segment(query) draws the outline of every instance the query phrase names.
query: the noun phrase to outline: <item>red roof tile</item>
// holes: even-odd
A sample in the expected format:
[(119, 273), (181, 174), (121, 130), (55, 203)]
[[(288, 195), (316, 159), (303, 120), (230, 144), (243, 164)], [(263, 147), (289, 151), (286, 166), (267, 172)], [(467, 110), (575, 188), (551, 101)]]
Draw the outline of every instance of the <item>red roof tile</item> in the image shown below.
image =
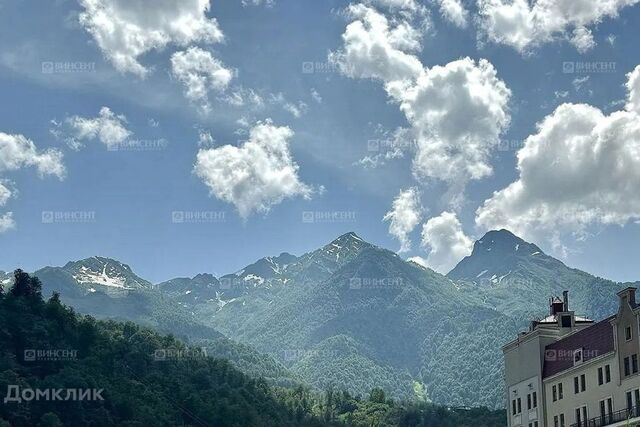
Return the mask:
[(574, 365), (573, 352), (578, 349), (583, 349), (583, 362), (585, 362), (614, 350), (614, 342), (613, 329), (610, 320), (616, 316), (612, 316), (574, 333), (551, 344), (546, 346), (545, 351), (543, 374), (543, 379), (552, 376), (573, 367)]

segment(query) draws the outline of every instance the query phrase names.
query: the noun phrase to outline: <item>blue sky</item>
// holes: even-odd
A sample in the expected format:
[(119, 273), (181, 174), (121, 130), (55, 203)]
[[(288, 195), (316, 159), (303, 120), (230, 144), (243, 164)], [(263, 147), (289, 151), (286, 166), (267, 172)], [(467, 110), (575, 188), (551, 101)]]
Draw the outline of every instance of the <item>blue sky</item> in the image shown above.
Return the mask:
[[(415, 258), (443, 272), (469, 251), (471, 242), (493, 226), (506, 226), (572, 266), (615, 280), (638, 280), (640, 203), (633, 154), (640, 141), (633, 127), (640, 122), (632, 89), (635, 79), (628, 76), (640, 62), (637, 29), (639, 5), (616, 8), (618, 16), (592, 10), (572, 12), (585, 18), (577, 24), (570, 16), (562, 29), (545, 26), (514, 36), (485, 20), (492, 12), (471, 1), (460, 3), (467, 11), (454, 19), (434, 2), (383, 0), (356, 2), (281, 0), (266, 2), (215, 0), (204, 10), (205, 1), (163, 1), (150, 8), (143, 0), (129, 2), (98, 0), (52, 2), (0, 1), (0, 130), (8, 147), (20, 135), (35, 144), (36, 151), (18, 161), (0, 161), (0, 177), (12, 194), (0, 208), (0, 216), (11, 211), (11, 222), (0, 235), (0, 269), (33, 269), (97, 255), (113, 257), (131, 265), (140, 275), (153, 281), (208, 272), (220, 275), (236, 270), (261, 257), (286, 251), (299, 254), (324, 244), (346, 231), (354, 231), (370, 242), (398, 251), (402, 237), (411, 242), (400, 255)], [(165, 30), (168, 41), (148, 41), (144, 52), (132, 55), (131, 40), (99, 41), (103, 30), (93, 19), (104, 9), (121, 13), (111, 23), (116, 29), (130, 19), (146, 31), (171, 19), (177, 9), (199, 14), (200, 35)], [(418, 156), (444, 144), (445, 165), (476, 143), (491, 171), (476, 179), (440, 171), (428, 158), (422, 164)], [(574, 129), (560, 129), (572, 119), (604, 122), (576, 104), (599, 108), (604, 116), (622, 110), (628, 125), (623, 144), (614, 136), (590, 139)], [(448, 102), (447, 93), (457, 93), (455, 76), (474, 78), (484, 57), (496, 77), (479, 76), (489, 99), (504, 86), (509, 93), (507, 101)], [(440, 65), (444, 92), (441, 116), (429, 116), (435, 105), (411, 104), (404, 94), (420, 88), (420, 79), (430, 80)], [(186, 53), (191, 47), (214, 73), (205, 81), (203, 97), (187, 93), (198, 82), (172, 64), (183, 51), (182, 66), (203, 73)], [(97, 120), (103, 106), (128, 133), (122, 139), (107, 131), (91, 136), (85, 131), (105, 125)], [(401, 156), (365, 168), (363, 161), (398, 145), (397, 128), (408, 130)], [(393, 39), (384, 68), (375, 48), (363, 54), (356, 49), (369, 37)], [(404, 62), (421, 65), (398, 95), (391, 91)], [(241, 182), (228, 162), (234, 158), (259, 181), (258, 187)], [(521, 195), (494, 199), (491, 195), (520, 180), (528, 190)], [(372, 24), (373, 19), (385, 19), (390, 28), (412, 29), (382, 36)], [(470, 123), (483, 125), (504, 113), (508, 120), (496, 129), (472, 129)], [(359, 22), (372, 31), (343, 39), (349, 25)], [(415, 197), (393, 210), (392, 204), (400, 192), (411, 188)], [(468, 130), (464, 144), (448, 136), (451, 124)], [(523, 176), (516, 169), (518, 150), (527, 147)], [(125, 51), (144, 71), (113, 59)], [(586, 41), (572, 36), (578, 27), (592, 32)], [(438, 96), (439, 84), (429, 89), (426, 104)], [(559, 159), (569, 148), (575, 150), (568, 165)], [(491, 198), (490, 208), (480, 220), (478, 209)], [(584, 161), (584, 155), (600, 148), (605, 153)], [(246, 98), (243, 106), (228, 100), (239, 94)], [(602, 170), (617, 164), (622, 170), (603, 174)], [(63, 164), (65, 173), (54, 170), (50, 162)], [(540, 128), (535, 126), (548, 117), (557, 119)], [(225, 41), (215, 40), (211, 30), (219, 30)], [(266, 165), (256, 160), (254, 149), (263, 155)], [(423, 118), (410, 123), (407, 111)], [(274, 163), (283, 176), (272, 177)], [(393, 220), (399, 231), (388, 233)], [(190, 214), (205, 218), (192, 223)], [(563, 102), (575, 106), (556, 110)], [(252, 92), (261, 102), (248, 101)], [(573, 139), (577, 146), (559, 144)], [(597, 1), (583, 7), (597, 9)], [(457, 75), (453, 63), (462, 67)]]

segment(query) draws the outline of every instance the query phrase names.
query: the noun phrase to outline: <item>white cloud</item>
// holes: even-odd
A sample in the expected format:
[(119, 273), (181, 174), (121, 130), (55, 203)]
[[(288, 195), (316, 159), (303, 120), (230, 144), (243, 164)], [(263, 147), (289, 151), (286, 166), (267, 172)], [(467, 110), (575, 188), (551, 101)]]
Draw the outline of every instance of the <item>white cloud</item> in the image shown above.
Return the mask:
[(582, 77), (576, 77), (572, 82), (573, 87), (576, 92), (580, 92), (581, 89), (587, 84), (590, 79), (590, 76), (586, 76)]
[(411, 188), (407, 190), (401, 191), (392, 204), (392, 209), (383, 216), (383, 221), (390, 221), (389, 228), (389, 233), (401, 242), (401, 246), (399, 252), (405, 252), (411, 250), (411, 242), (408, 236), (420, 222), (423, 209), (420, 203), (420, 196), (417, 188)]
[[(415, 142), (405, 145), (415, 150), (413, 165), (414, 175), (419, 179), (436, 179), (446, 181), (450, 187), (448, 197), (453, 206), (459, 202), (467, 181), (487, 177), (492, 171), (489, 159), (490, 151), (499, 144), (499, 135), (508, 127), (510, 120), (508, 105), (511, 92), (499, 78), (493, 65), (484, 59), (477, 62), (467, 57), (442, 66), (424, 67), (414, 53), (420, 49), (420, 31), (413, 28), (410, 22), (401, 17), (390, 19), (374, 9), (360, 4), (348, 7), (353, 20), (344, 31), (342, 48), (330, 54), (330, 60), (337, 63), (342, 73), (352, 78), (370, 78), (382, 81), (390, 98), (400, 106), (412, 128), (402, 133)], [(379, 164), (379, 157), (364, 159), (364, 164)]]
[(573, 41), (579, 49), (587, 48), (593, 41), (586, 27), (600, 22), (606, 17), (616, 17), (623, 7), (637, 4), (640, 0), (483, 0), (478, 0), (479, 18), (480, 27), (490, 41), (511, 46), (521, 52), (526, 52), (542, 44), (550, 42), (558, 38), (568, 38), (567, 33), (573, 32)]
[(199, 150), (194, 170), (207, 186), (212, 196), (234, 205), (243, 219), (248, 218), (253, 212), (268, 212), (270, 208), (288, 198), (299, 196), (307, 198), (311, 197), (312, 189), (300, 181), (298, 174), (298, 168), (289, 151), (289, 142), (294, 134), (290, 128), (275, 126), (268, 120), (256, 124), (250, 131), (249, 140), (238, 147), (229, 145), (213, 148)]
[(419, 8), (419, 4), (414, 0), (369, 0), (365, 2), (367, 3), (383, 7), (398, 9), (411, 10), (415, 10)]
[(429, 250), (426, 260), (419, 259), (423, 264), (434, 270), (444, 274), (448, 272), (463, 258), (471, 253), (473, 246), (473, 241), (463, 233), (461, 224), (455, 213), (449, 212), (443, 212), (440, 216), (429, 219), (423, 227), (422, 234), (422, 246)]
[(579, 53), (585, 53), (593, 48), (596, 44), (594, 40), (593, 35), (591, 31), (585, 27), (578, 27), (573, 31), (573, 35), (570, 42), (575, 46)]
[[(62, 162), (63, 156), (60, 151), (53, 149), (43, 150), (45, 151), (38, 150), (34, 143), (22, 135), (17, 134), (13, 135), (0, 132), (0, 173), (15, 171), (24, 167), (35, 167), (41, 177), (48, 175), (52, 175), (57, 177), (62, 180), (66, 174), (66, 169)], [(5, 206), (10, 199), (14, 196), (15, 192), (11, 187), (12, 183), (5, 179), (0, 179), (0, 207)], [(0, 234), (15, 227), (15, 223), (12, 212), (0, 213)]]
[(510, 118), (508, 107), (511, 92), (498, 77), (492, 64), (483, 59), (476, 63), (469, 58), (465, 58), (425, 70), (413, 85), (390, 83), (387, 90), (399, 103), (414, 131), (417, 149), (413, 164), (414, 174), (419, 178), (435, 178), (449, 182), (458, 191), (463, 189), (467, 181), (480, 179), (492, 174), (492, 168), (489, 162), (490, 151), (498, 145), (500, 135), (509, 124)]
[(627, 75), (628, 80), (626, 85), (628, 93), (628, 101), (626, 107), (626, 109), (630, 111), (634, 111), (640, 114), (640, 66), (637, 66), (632, 72)]
[(0, 173), (8, 171), (14, 171), (24, 167), (35, 167), (41, 176), (48, 175), (53, 175), (61, 179), (65, 178), (66, 170), (64, 164), (62, 163), (63, 155), (59, 150), (51, 149), (39, 151), (33, 142), (22, 135), (17, 134), (13, 135), (0, 132)]
[(415, 257), (409, 257), (407, 260), (407, 261), (416, 263), (417, 264), (425, 268), (429, 268), (429, 266), (426, 259), (422, 257), (418, 256), (413, 256)]
[(54, 127), (50, 132), (57, 138), (63, 140), (72, 148), (77, 150), (83, 146), (84, 141), (94, 140), (97, 139), (110, 148), (115, 147), (124, 142), (133, 134), (125, 127), (127, 122), (125, 115), (116, 115), (107, 107), (102, 107), (99, 112), (98, 116), (94, 118), (88, 118), (77, 116), (66, 117), (62, 122), (51, 121)]
[(242, 0), (242, 5), (246, 7), (247, 6), (253, 5), (254, 6), (258, 6), (263, 5), (267, 7), (273, 7), (275, 4), (275, 0)]
[(5, 212), (7, 213), (0, 214), (0, 234), (1, 234), (11, 229), (15, 228), (15, 221), (13, 217), (13, 212)]
[(607, 115), (597, 108), (583, 104), (563, 104), (538, 124), (537, 132), (526, 139), (524, 147), (518, 152), (518, 164), (519, 178), (507, 187), (494, 193), (476, 212), (476, 224), (484, 229), (506, 228), (525, 238), (532, 240), (546, 238), (557, 241), (561, 233), (583, 234), (588, 226), (596, 224), (623, 224), (640, 218), (640, 200), (637, 196), (640, 185), (640, 113), (635, 96), (640, 72), (639, 66), (628, 77), (629, 96), (626, 108)]
[(323, 101), (322, 97), (319, 93), (315, 88), (312, 88), (311, 91), (311, 95), (315, 102), (319, 104), (321, 104)]
[(440, 11), (443, 17), (450, 22), (460, 28), (465, 28), (468, 24), (468, 16), (469, 14), (460, 0), (438, 0), (440, 7)]
[(387, 17), (374, 9), (361, 4), (355, 5), (351, 4), (348, 8), (349, 15), (354, 21), (349, 24), (342, 36), (343, 42), (343, 48), (330, 54), (329, 60), (337, 64), (342, 73), (352, 78), (370, 78), (390, 81), (416, 78), (422, 71), (423, 67), (419, 59), (414, 55), (405, 51), (414, 52), (420, 50), (422, 32), (413, 28), (409, 22), (402, 20), (395, 25), (389, 22)]
[(261, 109), (265, 106), (265, 102), (262, 96), (252, 89), (248, 89), (241, 86), (231, 88), (225, 95), (221, 97), (221, 100), (235, 107), (242, 107), (246, 106), (256, 110)]
[(0, 180), (0, 207), (4, 206), (13, 195), (12, 191), (9, 187), (9, 182), (5, 180)]
[(291, 114), (296, 118), (298, 118), (307, 113), (308, 109), (308, 105), (302, 101), (300, 101), (297, 103), (291, 102), (286, 99), (282, 93), (275, 94), (271, 94), (270, 100), (273, 104), (281, 106), (283, 109)]
[(193, 102), (200, 104), (204, 110), (209, 110), (209, 102), (208, 100), (210, 91), (222, 92), (227, 88), (234, 76), (234, 72), (226, 67), (209, 52), (197, 47), (191, 47), (184, 51), (175, 52), (171, 57), (171, 71), (173, 76), (183, 84), (185, 88), (185, 96)]
[(215, 143), (215, 140), (209, 131), (204, 130), (200, 129), (199, 131), (199, 135), (198, 144), (200, 147), (213, 147)]
[(150, 71), (139, 61), (139, 57), (153, 50), (161, 50), (168, 45), (186, 46), (197, 42), (208, 43), (221, 42), (224, 38), (216, 20), (205, 16), (210, 8), (210, 0), (79, 0), (84, 9), (79, 16), (80, 23), (93, 37), (96, 43), (108, 60), (121, 72), (130, 72), (143, 77)]

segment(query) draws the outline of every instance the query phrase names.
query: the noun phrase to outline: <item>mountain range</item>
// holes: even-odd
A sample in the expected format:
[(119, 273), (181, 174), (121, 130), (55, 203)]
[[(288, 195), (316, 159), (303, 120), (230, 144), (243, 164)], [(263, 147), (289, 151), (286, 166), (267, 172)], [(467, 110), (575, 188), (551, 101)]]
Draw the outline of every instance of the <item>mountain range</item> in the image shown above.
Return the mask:
[[(423, 399), (449, 405), (503, 407), (501, 346), (526, 327), (530, 320), (546, 316), (548, 297), (570, 291), (572, 308), (578, 313), (598, 320), (615, 311), (615, 292), (632, 284), (614, 282), (571, 268), (507, 230), (490, 231), (474, 244), (473, 251), (446, 276), (403, 259), (394, 252), (370, 244), (354, 233), (346, 233), (321, 248), (299, 256), (284, 253), (259, 260), (237, 272), (219, 277), (203, 272), (191, 278), (176, 278), (155, 285), (136, 275), (128, 265), (108, 258), (96, 257), (36, 271), (45, 292), (59, 291), (63, 301), (82, 313), (104, 318), (133, 320), (209, 348), (213, 354), (228, 358), (241, 369), (274, 382), (304, 382), (317, 388), (345, 388), (354, 393), (366, 394), (373, 387), (382, 387), (391, 397)], [(0, 284), (11, 278), (0, 272)]]

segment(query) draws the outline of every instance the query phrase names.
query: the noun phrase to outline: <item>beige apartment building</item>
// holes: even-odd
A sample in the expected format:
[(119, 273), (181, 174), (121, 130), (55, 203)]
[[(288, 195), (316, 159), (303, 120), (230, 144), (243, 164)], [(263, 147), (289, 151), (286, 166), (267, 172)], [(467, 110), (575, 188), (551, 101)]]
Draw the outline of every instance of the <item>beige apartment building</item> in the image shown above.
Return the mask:
[(517, 338), (504, 346), (505, 374), (508, 427), (561, 427), (640, 426), (640, 374), (639, 370), (640, 340), (640, 306), (636, 304), (635, 296), (636, 288), (627, 288), (618, 293), (619, 304), (618, 312), (603, 320), (597, 322), (578, 316), (570, 310), (568, 292), (564, 291), (562, 299), (555, 297), (550, 299), (550, 315), (540, 321), (532, 321), (528, 331), (520, 333)]

